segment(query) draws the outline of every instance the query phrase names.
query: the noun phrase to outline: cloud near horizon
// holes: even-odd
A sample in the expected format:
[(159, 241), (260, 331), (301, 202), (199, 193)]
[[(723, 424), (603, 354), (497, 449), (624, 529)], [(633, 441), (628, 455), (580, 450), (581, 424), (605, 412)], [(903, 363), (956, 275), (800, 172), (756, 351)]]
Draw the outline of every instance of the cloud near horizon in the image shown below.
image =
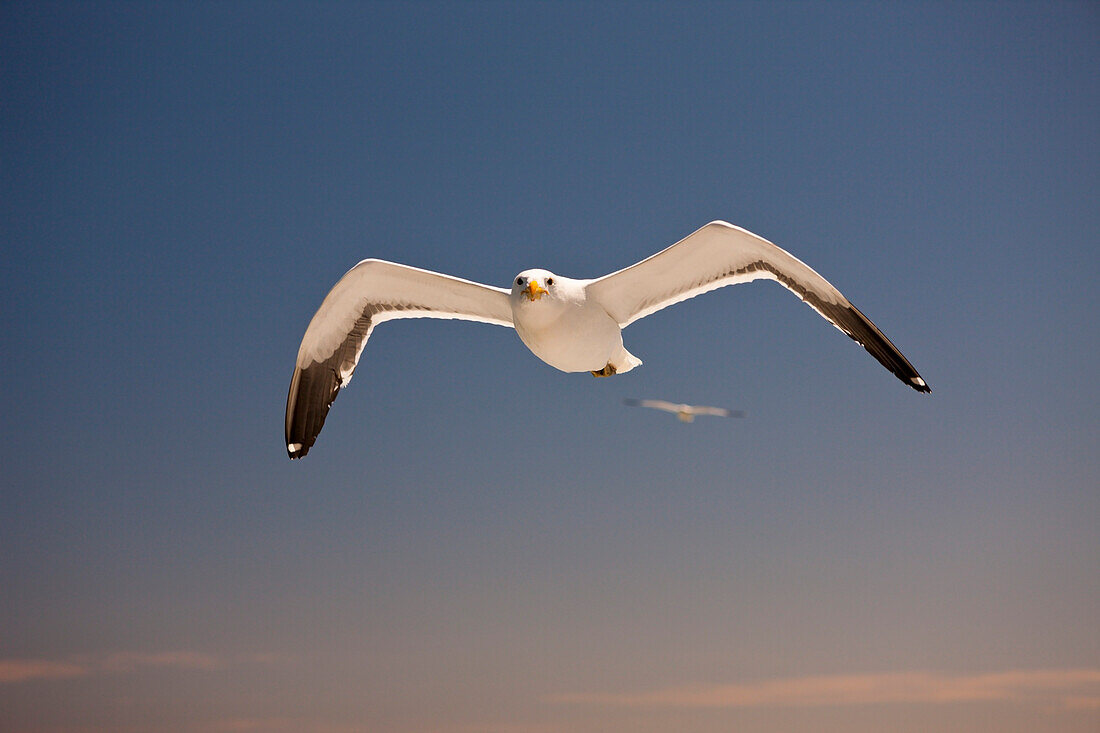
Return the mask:
[(35, 659), (0, 659), (0, 684), (21, 682), (33, 680), (62, 680), (108, 674), (121, 674), (150, 669), (165, 669), (211, 671), (241, 663), (270, 661), (269, 655), (253, 655), (246, 657), (228, 659), (202, 652), (190, 651), (165, 651), (152, 653), (140, 652), (120, 652), (98, 655), (80, 655), (61, 660)]
[(995, 701), (1017, 703), (1035, 702), (1077, 709), (1100, 708), (1100, 668), (1013, 670), (980, 674), (962, 675), (933, 672), (896, 672), (856, 675), (829, 675), (775, 679), (739, 684), (682, 686), (635, 693), (580, 693), (555, 696), (552, 701), (562, 703), (583, 703), (643, 707), (688, 708), (724, 708), (842, 706), (888, 704), (940, 704)]

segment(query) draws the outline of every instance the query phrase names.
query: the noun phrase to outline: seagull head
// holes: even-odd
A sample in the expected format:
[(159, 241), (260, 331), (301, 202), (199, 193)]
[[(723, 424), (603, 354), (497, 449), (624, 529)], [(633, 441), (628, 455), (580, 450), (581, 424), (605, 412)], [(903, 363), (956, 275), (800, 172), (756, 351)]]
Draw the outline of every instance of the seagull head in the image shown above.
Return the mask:
[(513, 282), (511, 296), (513, 300), (524, 299), (529, 302), (539, 301), (544, 295), (552, 295), (552, 290), (555, 283), (555, 276), (546, 270), (532, 269), (520, 273)]
[(534, 328), (539, 329), (549, 327), (558, 322), (566, 313), (574, 312), (586, 302), (585, 286), (588, 281), (569, 278), (541, 269), (529, 269), (518, 274), (513, 280), (509, 300), (517, 328), (520, 324), (529, 329)]

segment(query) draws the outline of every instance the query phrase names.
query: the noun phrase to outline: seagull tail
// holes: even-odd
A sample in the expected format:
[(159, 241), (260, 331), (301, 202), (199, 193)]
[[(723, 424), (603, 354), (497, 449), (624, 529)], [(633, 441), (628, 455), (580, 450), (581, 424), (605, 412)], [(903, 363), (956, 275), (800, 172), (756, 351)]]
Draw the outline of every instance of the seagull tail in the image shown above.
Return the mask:
[(610, 363), (615, 369), (615, 374), (621, 374), (629, 371), (643, 363), (640, 359), (631, 354), (623, 347), (619, 353)]

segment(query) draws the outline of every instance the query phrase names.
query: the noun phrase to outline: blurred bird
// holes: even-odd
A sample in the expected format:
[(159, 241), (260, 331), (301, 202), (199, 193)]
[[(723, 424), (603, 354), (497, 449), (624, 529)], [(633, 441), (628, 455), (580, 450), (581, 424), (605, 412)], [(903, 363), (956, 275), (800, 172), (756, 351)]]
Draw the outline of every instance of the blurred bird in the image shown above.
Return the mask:
[(693, 422), (695, 417), (699, 415), (708, 415), (720, 417), (741, 418), (746, 416), (744, 411), (732, 411), (728, 409), (716, 407), (673, 403), (661, 400), (641, 400), (630, 398), (623, 398), (623, 405), (650, 408), (665, 411), (675, 414), (681, 422)]

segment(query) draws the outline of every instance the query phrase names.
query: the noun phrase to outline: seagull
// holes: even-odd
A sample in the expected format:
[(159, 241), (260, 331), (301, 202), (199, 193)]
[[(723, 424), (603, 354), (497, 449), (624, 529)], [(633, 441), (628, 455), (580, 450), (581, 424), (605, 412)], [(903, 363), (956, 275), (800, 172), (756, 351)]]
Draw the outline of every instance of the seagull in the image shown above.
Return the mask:
[(564, 372), (588, 372), (600, 378), (628, 372), (643, 362), (624, 348), (621, 329), (666, 307), (719, 288), (760, 279), (772, 279), (791, 291), (829, 322), (858, 343), (902, 381), (919, 392), (929, 393), (931, 388), (887, 337), (831, 284), (804, 263), (766, 239), (724, 221), (712, 221), (666, 249), (626, 268), (595, 279), (572, 279), (539, 268), (520, 271), (508, 290), (380, 259), (366, 259), (353, 266), (329, 291), (306, 329), (299, 348), (287, 399), (285, 429), (287, 454), (292, 459), (304, 457), (315, 442), (339, 390), (347, 386), (374, 326), (390, 320), (421, 317), (475, 321), (514, 328), (522, 343), (540, 360)]
[(660, 400), (624, 398), (623, 404), (630, 406), (642, 407), (656, 409), (675, 414), (680, 421), (687, 423), (693, 422), (695, 417), (701, 415), (707, 415), (720, 417), (741, 418), (745, 417), (745, 413), (739, 410), (735, 411), (724, 408), (710, 406), (681, 404)]

